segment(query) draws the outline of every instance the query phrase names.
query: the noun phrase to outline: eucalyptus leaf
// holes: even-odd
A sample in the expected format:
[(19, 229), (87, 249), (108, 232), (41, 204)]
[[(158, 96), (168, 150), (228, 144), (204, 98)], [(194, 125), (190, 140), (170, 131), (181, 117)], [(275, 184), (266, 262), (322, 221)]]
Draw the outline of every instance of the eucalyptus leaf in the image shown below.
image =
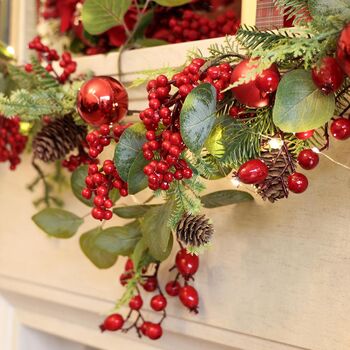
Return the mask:
[(93, 203), (92, 199), (88, 200), (82, 196), (82, 190), (86, 187), (85, 180), (86, 177), (88, 173), (88, 165), (84, 165), (79, 167), (72, 173), (71, 178), (71, 186), (73, 193), (76, 197), (78, 199), (82, 202), (88, 206), (92, 207)]
[(33, 216), (32, 219), (36, 225), (49, 235), (57, 238), (61, 238), (66, 239), (72, 237), (77, 231), (80, 226), (83, 222), (83, 219), (72, 213), (61, 209), (53, 208), (46, 208), (41, 211)]
[(133, 252), (136, 245), (142, 236), (141, 230), (139, 222), (135, 221), (131, 223), (121, 227), (111, 227), (106, 229), (102, 231), (96, 239), (95, 243), (97, 247), (110, 253), (118, 255), (129, 256)]
[(114, 214), (122, 218), (128, 219), (137, 218), (144, 216), (148, 210), (158, 205), (131, 205), (133, 206), (128, 206), (116, 208), (113, 209)]
[(115, 149), (114, 161), (117, 168), (120, 176), (126, 183), (129, 179), (129, 173), (132, 166), (142, 152), (142, 145), (146, 142), (145, 133), (145, 129), (142, 123), (136, 123), (130, 127), (125, 130), (120, 139)]
[(82, 20), (84, 28), (86, 31), (93, 35), (101, 34), (113, 27), (114, 27), (123, 23), (123, 18), (131, 4), (133, 0), (85, 0), (82, 11)]
[(153, 1), (162, 6), (169, 7), (174, 7), (179, 6), (190, 3), (193, 0), (155, 0)]
[(91, 230), (81, 235), (80, 240), (80, 246), (82, 250), (89, 260), (97, 267), (101, 269), (105, 269), (109, 268), (114, 265), (117, 260), (118, 255), (110, 253), (98, 247), (95, 243), (96, 239), (102, 231), (101, 226)]
[(173, 201), (169, 201), (161, 206), (154, 207), (147, 212), (144, 218), (141, 223), (142, 232), (146, 243), (149, 249), (150, 254), (158, 261), (162, 261), (166, 259), (170, 253), (169, 250), (169, 245), (173, 246), (172, 245), (172, 234), (170, 229), (168, 226), (168, 222), (174, 205)]
[(215, 208), (239, 203), (254, 200), (253, 196), (246, 192), (235, 190), (224, 190), (220, 191), (214, 192), (201, 197), (201, 201), (204, 207), (209, 208)]
[(128, 182), (128, 192), (131, 194), (135, 194), (146, 188), (148, 185), (148, 179), (146, 175), (144, 174), (143, 170), (145, 166), (149, 163), (144, 157), (142, 152), (139, 152), (139, 153), (134, 161), (131, 166), (129, 171), (127, 184)]
[(334, 94), (324, 95), (318, 87), (313, 82), (310, 72), (302, 70), (294, 70), (284, 75), (280, 83), (277, 91), (275, 104), (273, 110), (273, 120), (277, 127), (286, 132), (302, 132), (320, 127), (330, 120), (334, 113), (335, 107), (335, 99)]
[(191, 151), (195, 153), (199, 152), (203, 147), (212, 130), (215, 123), (216, 115), (216, 91), (212, 84), (207, 83), (201, 84), (191, 91), (187, 97), (183, 105), (180, 116), (180, 120), (181, 134), (184, 142)]

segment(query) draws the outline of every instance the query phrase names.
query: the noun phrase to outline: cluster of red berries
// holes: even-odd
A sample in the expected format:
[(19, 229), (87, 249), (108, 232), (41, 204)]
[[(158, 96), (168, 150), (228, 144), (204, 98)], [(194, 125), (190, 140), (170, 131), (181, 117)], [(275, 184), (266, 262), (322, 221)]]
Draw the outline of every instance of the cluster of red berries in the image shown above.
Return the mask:
[(11, 118), (11, 119), (0, 116), (0, 162), (5, 162), (9, 161), (11, 170), (15, 170), (17, 166), (21, 161), (19, 156), (25, 149), (28, 138), (20, 133), (20, 119), (17, 117)]
[(233, 10), (229, 10), (213, 19), (211, 19), (204, 15), (195, 12), (191, 10), (185, 10), (181, 18), (174, 17), (170, 19), (168, 25), (170, 30), (170, 34), (167, 39), (168, 42), (175, 43), (221, 37), (227, 35), (235, 35), (240, 25), (240, 22)]
[[(148, 176), (149, 182), (149, 187), (153, 190), (161, 189), (166, 190), (170, 188), (170, 183), (176, 180), (188, 179), (193, 176), (193, 172), (185, 160), (181, 156), (186, 147), (182, 139), (180, 132), (179, 118), (183, 102), (192, 89), (202, 83), (209, 83), (213, 85), (217, 92), (217, 98), (220, 102), (224, 97), (222, 90), (229, 86), (232, 70), (228, 63), (223, 63), (218, 66), (209, 67), (205, 72), (201, 72), (201, 67), (205, 64), (205, 60), (200, 58), (196, 58), (181, 72), (173, 76), (172, 80), (169, 81), (166, 76), (160, 75), (155, 79), (148, 82), (147, 86), (149, 107), (140, 113), (140, 118), (148, 131), (146, 134), (147, 142), (142, 146), (144, 158), (151, 162), (144, 167), (144, 173)], [(174, 95), (170, 96), (171, 84), (179, 90)]]
[[(162, 312), (162, 317), (158, 323), (151, 322), (145, 320), (141, 312), (144, 302), (139, 288), (135, 289), (139, 292), (129, 300), (129, 305), (130, 311), (125, 319), (121, 314), (115, 313), (106, 318), (100, 328), (103, 331), (113, 331), (122, 330), (125, 323), (130, 320), (133, 313), (136, 313), (136, 318), (132, 325), (123, 330), (127, 331), (134, 327), (140, 337), (143, 335), (153, 340), (159, 339), (163, 335), (162, 323), (166, 317), (166, 309), (168, 302), (159, 285), (157, 277), (158, 268), (156, 266), (156, 271), (154, 275), (149, 276), (145, 276), (143, 280), (140, 284), (146, 292), (153, 293), (157, 293), (150, 299), (150, 308), (156, 312)], [(187, 253), (186, 249), (182, 249), (177, 253), (175, 265), (172, 269), (177, 268), (178, 272), (175, 280), (170, 281), (166, 284), (165, 289), (166, 293), (172, 297), (178, 296), (182, 304), (191, 311), (197, 313), (199, 300), (198, 293), (195, 288), (189, 285), (188, 282), (198, 270), (199, 264), (199, 260), (198, 256)], [(135, 272), (132, 260), (128, 259), (125, 265), (124, 270), (120, 277), (120, 282), (124, 287), (128, 282), (128, 280), (134, 276)], [(181, 275), (185, 281), (182, 287), (178, 280)], [(150, 267), (144, 268), (142, 272), (146, 274)]]
[[(36, 51), (41, 62), (46, 64), (45, 68), (48, 73), (52, 73), (55, 78), (62, 84), (64, 84), (76, 70), (77, 66), (76, 62), (72, 60), (72, 55), (68, 52), (64, 52), (61, 57), (59, 55), (55, 49), (51, 49), (47, 46), (42, 43), (41, 39), (38, 35), (28, 44), (28, 48)], [(58, 61), (60, 66), (63, 70), (59, 75), (53, 67), (53, 61)], [(33, 64), (27, 63), (23, 68), (30, 74), (33, 70)]]
[[(86, 140), (88, 144), (89, 148), (89, 156), (93, 158), (97, 158), (103, 151), (106, 146), (110, 145), (112, 138), (117, 142), (122, 134), (131, 124), (121, 125), (117, 124), (112, 127), (107, 124), (102, 124), (99, 128), (92, 131), (87, 135)], [(112, 135), (111, 133), (112, 130)]]
[(91, 199), (94, 196), (93, 200), (94, 206), (91, 213), (93, 218), (100, 220), (110, 220), (114, 214), (110, 209), (114, 204), (112, 200), (109, 196), (112, 189), (118, 189), (121, 196), (127, 196), (128, 194), (127, 185), (120, 177), (112, 160), (105, 160), (100, 170), (97, 164), (91, 164), (88, 168), (88, 174), (85, 179), (85, 183), (87, 187), (82, 190), (82, 196), (87, 199)]
[(98, 160), (97, 159), (93, 159), (86, 153), (84, 149), (81, 149), (77, 155), (70, 155), (68, 159), (64, 159), (62, 162), (62, 166), (71, 172), (75, 171), (79, 166), (83, 165), (98, 164)]

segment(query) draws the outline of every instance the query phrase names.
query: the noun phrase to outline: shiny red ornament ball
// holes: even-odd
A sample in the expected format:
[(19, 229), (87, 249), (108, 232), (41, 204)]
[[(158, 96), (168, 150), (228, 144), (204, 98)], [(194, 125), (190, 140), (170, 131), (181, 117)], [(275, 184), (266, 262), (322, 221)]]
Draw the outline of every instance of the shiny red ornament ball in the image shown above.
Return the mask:
[[(270, 98), (266, 94), (262, 94), (258, 87), (256, 85), (257, 77), (251, 80), (247, 83), (242, 84), (231, 89), (235, 97), (240, 103), (252, 108), (259, 108), (264, 107), (270, 104)], [(236, 66), (233, 70), (231, 77), (231, 83), (234, 83), (246, 77), (252, 70), (256, 69), (256, 65), (250, 59), (245, 59)], [(261, 73), (261, 75), (269, 75), (269, 71), (271, 70), (278, 73), (277, 67), (273, 65), (269, 68)]]
[(82, 119), (87, 123), (93, 126), (100, 126), (103, 124), (108, 124), (120, 121), (126, 114), (128, 109), (128, 95), (126, 90), (122, 84), (114, 78), (106, 76), (99, 76), (91, 79), (83, 84), (78, 93), (77, 104), (78, 111)]
[(268, 168), (266, 164), (262, 161), (258, 159), (254, 159), (248, 161), (242, 165), (241, 166), (238, 170), (237, 175), (240, 181), (246, 184), (258, 184), (262, 182), (267, 178), (268, 174)]
[(298, 156), (298, 162), (301, 167), (306, 170), (311, 170), (315, 168), (318, 164), (319, 162), (319, 158), (318, 154), (314, 152), (310, 149), (306, 149), (306, 150), (301, 151)]
[(300, 173), (295, 172), (288, 177), (288, 187), (291, 192), (298, 193), (296, 194), (302, 193), (307, 189), (308, 185), (308, 180), (306, 176)]
[(350, 120), (342, 117), (337, 119), (333, 121), (330, 127), (331, 134), (338, 140), (345, 140), (349, 138), (350, 136)]
[(295, 134), (296, 138), (297, 138), (301, 140), (305, 140), (311, 138), (314, 134), (315, 130), (308, 130), (310, 131), (300, 132), (299, 132)]
[(341, 86), (344, 80), (345, 76), (344, 72), (339, 65), (336, 59), (332, 57), (324, 57), (321, 62), (320, 66), (312, 69), (312, 78), (316, 86), (325, 94), (329, 94), (338, 90)]
[(256, 81), (256, 86), (260, 91), (263, 94), (271, 94), (277, 91), (278, 86), (280, 81), (280, 75), (278, 71), (276, 66), (272, 66), (272, 68), (266, 70), (261, 73), (261, 74), (257, 76)]
[(336, 54), (338, 62), (345, 73), (349, 76), (350, 76), (350, 23), (346, 25), (342, 31), (338, 40), (337, 48), (337, 52)]

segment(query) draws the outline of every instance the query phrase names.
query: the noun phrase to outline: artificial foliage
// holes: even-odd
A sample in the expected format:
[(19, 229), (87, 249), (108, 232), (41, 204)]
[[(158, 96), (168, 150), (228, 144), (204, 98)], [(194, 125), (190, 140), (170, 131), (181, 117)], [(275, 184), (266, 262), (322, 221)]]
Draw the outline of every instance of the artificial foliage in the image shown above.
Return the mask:
[[(135, 330), (138, 335), (156, 339), (162, 337), (168, 297), (177, 297), (186, 308), (195, 313), (200, 311), (199, 293), (194, 286), (194, 277), (199, 267), (199, 254), (212, 242), (215, 225), (200, 211), (254, 200), (248, 192), (234, 189), (203, 194), (206, 182), (230, 176), (234, 183), (249, 184), (262, 199), (272, 203), (306, 191), (309, 185), (305, 172), (316, 168), (320, 161), (319, 154), (327, 150), (333, 142), (340, 142), (350, 138), (350, 5), (340, 1), (307, 0), (275, 0), (275, 4), (293, 18), (295, 27), (270, 31), (244, 26), (240, 28), (236, 37), (227, 37), (224, 44), (210, 46), (207, 56), (192, 51), (190, 60), (168, 75), (158, 74), (147, 82), (148, 107), (138, 112), (139, 122), (127, 124), (127, 90), (114, 78), (70, 76), (75, 70), (75, 63), (67, 52), (60, 56), (36, 38), (29, 45), (37, 54), (30, 64), (20, 68), (7, 63), (6, 75), (14, 84), (15, 89), (0, 96), (1, 118), (16, 116), (14, 128), (1, 127), (0, 132), (8, 135), (1, 145), (2, 161), (10, 161), (11, 169), (17, 165), (27, 135), (32, 142), (33, 164), (38, 171), (38, 178), (29, 186), (33, 190), (39, 182), (43, 183), (44, 196), (35, 203), (43, 207), (32, 219), (47, 235), (59, 238), (69, 238), (75, 235), (85, 220), (96, 220), (96, 227), (80, 235), (80, 247), (90, 261), (101, 269), (112, 267), (120, 256), (129, 257), (119, 281), (125, 288), (125, 292), (100, 327), (102, 331)], [(54, 192), (54, 186), (62, 182), (62, 167), (71, 172), (70, 183), (73, 194), (91, 210), (91, 217), (80, 217), (57, 206), (62, 205)], [(160, 264), (167, 259), (177, 243), (180, 247), (170, 272), (172, 276), (163, 289), (158, 279)], [(129, 206), (119, 206), (118, 198), (136, 194), (147, 190), (150, 195), (143, 204)], [(142, 293), (154, 293), (149, 306), (159, 315), (152, 322), (144, 318)], [(19, 149), (11, 157), (12, 133), (18, 135), (20, 117), (25, 134)], [(105, 227), (104, 223), (117, 217), (130, 220), (126, 225)], [(40, 161), (55, 161), (52, 174), (44, 173)], [(126, 317), (119, 313), (120, 306), (129, 305), (130, 311)], [(99, 22), (96, 31), (103, 31), (112, 18), (104, 23)], [(113, 159), (105, 159), (105, 149), (114, 151)], [(58, 61), (62, 71), (53, 67), (53, 61)]]

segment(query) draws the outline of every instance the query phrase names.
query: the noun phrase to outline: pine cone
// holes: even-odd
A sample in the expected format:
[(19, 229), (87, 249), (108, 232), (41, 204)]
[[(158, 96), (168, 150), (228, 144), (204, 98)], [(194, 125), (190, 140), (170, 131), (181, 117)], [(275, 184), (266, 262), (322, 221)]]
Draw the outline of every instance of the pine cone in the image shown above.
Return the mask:
[(87, 132), (86, 126), (82, 125), (77, 125), (74, 121), (72, 115), (67, 115), (62, 118), (58, 118), (45, 125), (37, 134), (33, 140), (32, 145), (34, 157), (43, 161), (46, 163), (65, 158), (67, 154), (82, 143), (86, 136)]
[(209, 242), (214, 232), (213, 224), (209, 223), (209, 219), (204, 215), (199, 215), (195, 216), (187, 214), (183, 216), (177, 227), (176, 231), (177, 239), (187, 245), (195, 246), (199, 247)]
[(288, 178), (294, 171), (293, 167), (294, 167), (296, 163), (295, 159), (291, 153), (283, 147), (279, 150), (274, 149), (270, 150), (268, 146), (265, 147), (261, 154), (260, 159), (263, 160), (269, 169), (269, 174), (264, 182), (256, 186), (258, 193), (264, 200), (268, 200), (273, 203), (278, 200), (283, 198), (287, 198), (289, 194), (288, 185)]

